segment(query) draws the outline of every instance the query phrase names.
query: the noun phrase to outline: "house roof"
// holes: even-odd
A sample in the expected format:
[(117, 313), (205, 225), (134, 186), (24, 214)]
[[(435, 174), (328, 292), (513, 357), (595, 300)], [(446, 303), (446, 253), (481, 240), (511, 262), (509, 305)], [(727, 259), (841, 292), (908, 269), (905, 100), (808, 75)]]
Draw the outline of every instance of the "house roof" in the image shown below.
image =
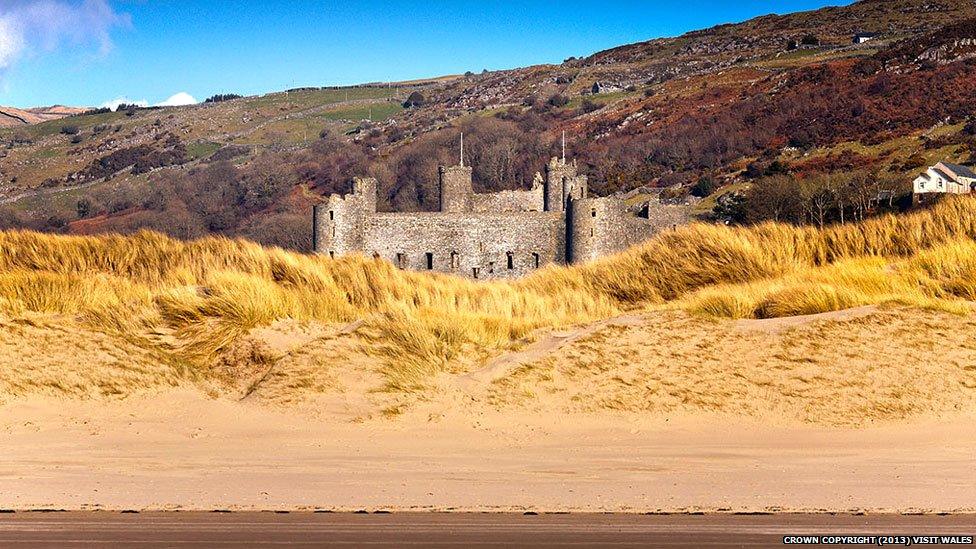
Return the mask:
[(961, 177), (973, 179), (976, 179), (976, 173), (971, 168), (946, 162), (942, 162), (941, 164), (944, 168), (952, 173), (956, 177)]

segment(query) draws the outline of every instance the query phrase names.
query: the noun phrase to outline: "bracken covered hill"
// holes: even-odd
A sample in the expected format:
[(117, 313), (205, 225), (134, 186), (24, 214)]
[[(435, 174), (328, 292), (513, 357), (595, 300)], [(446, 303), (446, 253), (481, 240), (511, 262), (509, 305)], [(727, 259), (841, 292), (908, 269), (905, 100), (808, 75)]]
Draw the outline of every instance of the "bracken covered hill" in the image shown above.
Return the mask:
[[(324, 194), (348, 191), (351, 176), (368, 173), (380, 180), (382, 209), (419, 210), (436, 208), (435, 166), (454, 161), (459, 130), (465, 131), (466, 150), (478, 191), (525, 187), (550, 155), (558, 153), (558, 138), (565, 130), (570, 154), (579, 159), (597, 193), (665, 188), (664, 197), (681, 201), (691, 192), (708, 197), (699, 208), (703, 216), (764, 176), (787, 174), (791, 185), (822, 175), (847, 177), (856, 172), (904, 185), (921, 166), (942, 159), (965, 163), (975, 150), (973, 42), (976, 38), (976, 5), (960, 0), (865, 0), (846, 6), (786, 15), (772, 15), (668, 38), (623, 46), (562, 63), (413, 82), (337, 88), (310, 88), (184, 107), (87, 114), (0, 131), (8, 145), (0, 160), (0, 226), (80, 233), (156, 229), (182, 238), (214, 233), (244, 236), (269, 243), (307, 250), (309, 209)], [(757, 198), (751, 208), (722, 214), (738, 221), (770, 218)], [(857, 46), (851, 43), (854, 32), (879, 32), (877, 39)], [(783, 219), (810, 222), (811, 214), (798, 211)], [(842, 205), (833, 217), (865, 215)], [(411, 93), (418, 104), (405, 109)]]

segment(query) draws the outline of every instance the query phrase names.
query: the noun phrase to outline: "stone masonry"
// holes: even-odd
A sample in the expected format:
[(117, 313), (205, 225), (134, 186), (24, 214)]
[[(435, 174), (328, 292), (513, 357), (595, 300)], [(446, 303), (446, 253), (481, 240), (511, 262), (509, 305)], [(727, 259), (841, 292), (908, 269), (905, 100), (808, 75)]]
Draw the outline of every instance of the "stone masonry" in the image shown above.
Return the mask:
[(513, 278), (525, 275), (545, 265), (580, 263), (618, 252), (650, 237), (656, 233), (687, 221), (687, 207), (665, 205), (656, 200), (632, 206), (618, 197), (587, 197), (587, 177), (577, 174), (577, 163), (553, 158), (546, 167), (544, 176), (537, 173), (531, 189), (479, 194), (473, 192), (471, 168), (466, 166), (441, 167), (438, 171), (441, 207), (439, 212), (397, 213), (377, 213), (377, 182), (371, 178), (354, 178), (353, 192), (347, 195), (333, 195), (314, 208), (313, 235), (315, 252), (333, 257), (358, 253), (387, 260), (404, 269), (450, 273), (481, 279)]

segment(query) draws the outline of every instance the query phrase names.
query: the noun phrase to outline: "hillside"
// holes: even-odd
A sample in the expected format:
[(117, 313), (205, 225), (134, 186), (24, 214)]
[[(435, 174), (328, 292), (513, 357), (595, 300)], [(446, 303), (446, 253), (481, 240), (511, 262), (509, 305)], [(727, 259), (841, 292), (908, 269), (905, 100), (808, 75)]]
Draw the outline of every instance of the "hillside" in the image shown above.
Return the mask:
[(48, 107), (43, 107), (24, 109), (0, 106), (0, 127), (16, 127), (40, 123), (45, 121), (56, 120), (86, 112), (89, 109), (74, 107), (67, 107), (59, 105)]
[[(661, 186), (670, 200), (704, 195), (698, 212), (741, 223), (774, 218), (767, 205), (780, 186), (815, 189), (826, 176), (844, 178), (855, 194), (865, 179), (877, 182), (881, 194), (898, 196), (921, 166), (943, 159), (965, 164), (976, 151), (972, 80), (976, 71), (970, 49), (976, 9), (969, 1), (865, 0), (847, 6), (757, 19), (615, 48), (563, 63), (412, 82), (298, 90), (183, 107), (88, 114), (1, 130), (0, 138), (9, 143), (0, 160), (0, 226), (70, 233), (131, 232), (146, 227), (184, 238), (218, 233), (307, 250), (309, 207), (324, 194), (347, 191), (351, 176), (368, 173), (379, 179), (384, 210), (434, 209), (436, 164), (452, 162), (461, 128), (478, 191), (524, 187), (557, 149), (557, 136), (566, 130), (571, 154), (582, 162), (594, 191), (602, 194)], [(799, 223), (841, 221), (874, 213), (880, 205), (835, 195), (827, 214), (815, 218), (808, 203), (797, 201), (781, 219)], [(853, 46), (852, 34), (863, 31), (880, 32), (878, 39)], [(421, 104), (405, 108), (405, 101), (417, 91)]]

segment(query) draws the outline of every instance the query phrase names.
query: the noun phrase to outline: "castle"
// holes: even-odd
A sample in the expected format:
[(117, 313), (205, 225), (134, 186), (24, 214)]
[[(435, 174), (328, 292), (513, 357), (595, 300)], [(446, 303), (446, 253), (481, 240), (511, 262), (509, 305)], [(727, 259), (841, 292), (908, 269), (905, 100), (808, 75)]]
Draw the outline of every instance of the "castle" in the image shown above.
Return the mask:
[(315, 252), (333, 257), (358, 253), (389, 260), (400, 268), (458, 274), (478, 279), (516, 278), (548, 264), (581, 263), (620, 251), (651, 236), (661, 230), (687, 221), (686, 207), (665, 205), (655, 199), (633, 207), (619, 197), (587, 197), (587, 176), (577, 174), (577, 163), (555, 158), (546, 165), (544, 177), (536, 173), (531, 189), (481, 193), (473, 192), (471, 167), (463, 165), (463, 156), (460, 165), (439, 168), (440, 211), (434, 212), (396, 213), (377, 212), (377, 181), (372, 178), (355, 178), (351, 195), (333, 195), (314, 208), (313, 235)]

